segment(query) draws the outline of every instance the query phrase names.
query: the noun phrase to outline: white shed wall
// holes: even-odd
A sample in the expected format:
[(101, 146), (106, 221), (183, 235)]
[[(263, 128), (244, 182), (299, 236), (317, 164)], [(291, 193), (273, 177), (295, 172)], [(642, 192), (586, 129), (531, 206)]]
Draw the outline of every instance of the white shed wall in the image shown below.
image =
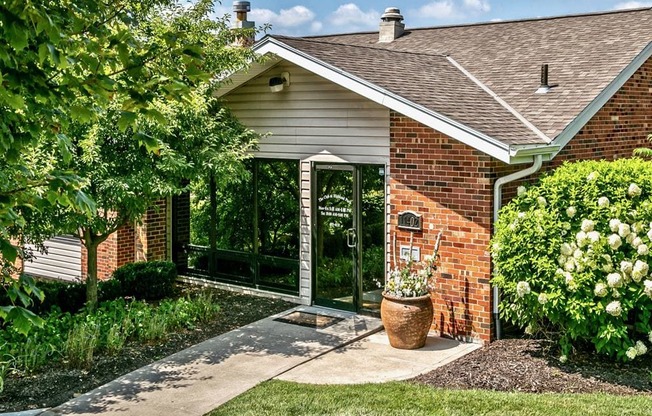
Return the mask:
[(47, 255), (34, 251), (34, 257), (31, 262), (29, 260), (24, 263), (24, 273), (35, 276), (62, 280), (67, 281), (80, 281), (81, 277), (81, 243), (78, 238), (70, 236), (59, 236), (45, 241), (44, 245), (47, 249)]

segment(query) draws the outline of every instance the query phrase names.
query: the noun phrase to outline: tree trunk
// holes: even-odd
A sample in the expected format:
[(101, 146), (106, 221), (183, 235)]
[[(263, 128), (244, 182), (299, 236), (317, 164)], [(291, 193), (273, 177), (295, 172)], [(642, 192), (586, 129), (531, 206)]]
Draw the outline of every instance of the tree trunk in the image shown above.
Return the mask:
[(97, 262), (98, 258), (98, 250), (99, 242), (93, 241), (86, 245), (87, 253), (87, 264), (86, 287), (86, 305), (88, 309), (95, 309), (98, 302), (98, 276), (97, 272), (98, 266)]

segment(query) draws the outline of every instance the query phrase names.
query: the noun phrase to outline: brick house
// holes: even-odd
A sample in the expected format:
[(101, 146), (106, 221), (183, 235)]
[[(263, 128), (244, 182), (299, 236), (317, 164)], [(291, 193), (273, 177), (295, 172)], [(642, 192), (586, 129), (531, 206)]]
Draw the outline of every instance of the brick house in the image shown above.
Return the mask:
[[(146, 233), (125, 231), (127, 238), (146, 242), (146, 247), (161, 247), (157, 255), (168, 254), (188, 277), (265, 294), (275, 293), (297, 303), (322, 305), (358, 311), (376, 311), (379, 301), (377, 282), (393, 264), (397, 253), (422, 257), (433, 250), (437, 233), (442, 232), (441, 259), (433, 301), (435, 312), (434, 329), (459, 339), (489, 342), (495, 335), (499, 295), (491, 286), (491, 261), (488, 249), (495, 216), (501, 204), (511, 199), (518, 185), (568, 160), (628, 158), (634, 148), (645, 145), (652, 123), (652, 9), (643, 9), (572, 16), (405, 30), (399, 10), (387, 8), (377, 32), (308, 37), (266, 36), (252, 47), (265, 59), (234, 75), (216, 92), (244, 125), (268, 136), (262, 138), (253, 162), (251, 187), (239, 193), (251, 195), (251, 221), (238, 222), (255, 240), (238, 248), (195, 243), (190, 194), (174, 198), (145, 225)], [(296, 241), (286, 240), (287, 251), (267, 249), (262, 233), (273, 214), (270, 209), (282, 194), (280, 168), (294, 172), (296, 216), (284, 222), (294, 226)], [(168, 222), (163, 233), (155, 221)], [(139, 250), (126, 247), (129, 258)], [(246, 22), (246, 13), (239, 12), (240, 23)], [(338, 280), (334, 270), (347, 277)], [(399, 219), (413, 221), (399, 226)]]

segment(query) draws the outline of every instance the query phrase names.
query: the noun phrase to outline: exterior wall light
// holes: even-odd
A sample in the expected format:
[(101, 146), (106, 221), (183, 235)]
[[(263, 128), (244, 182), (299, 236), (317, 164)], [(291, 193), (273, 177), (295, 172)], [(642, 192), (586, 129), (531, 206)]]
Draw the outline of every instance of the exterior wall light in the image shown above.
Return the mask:
[(281, 92), (285, 86), (290, 86), (290, 76), (288, 72), (284, 72), (279, 76), (273, 77), (269, 79), (269, 85), (270, 91), (274, 93)]

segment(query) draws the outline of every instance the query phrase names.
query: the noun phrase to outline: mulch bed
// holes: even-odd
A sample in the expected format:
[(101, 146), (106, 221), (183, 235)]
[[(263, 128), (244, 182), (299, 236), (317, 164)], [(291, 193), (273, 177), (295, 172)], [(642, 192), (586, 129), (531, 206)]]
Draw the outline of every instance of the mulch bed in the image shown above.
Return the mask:
[(90, 371), (67, 369), (59, 363), (40, 369), (37, 373), (22, 377), (10, 376), (5, 380), (5, 389), (0, 395), (0, 412), (18, 411), (48, 407), (54, 407), (136, 369), (203, 341), (279, 312), (286, 310), (296, 305), (284, 301), (245, 295), (213, 289), (221, 308), (218, 317), (212, 322), (192, 330), (170, 334), (165, 340), (152, 345), (133, 343), (117, 356), (97, 356)]
[(613, 362), (596, 354), (585, 352), (575, 353), (564, 365), (558, 361), (559, 352), (555, 344), (544, 340), (518, 339), (507, 339), (497, 341), (447, 365), (418, 377), (412, 381), (436, 387), (462, 389), (483, 389), (501, 391), (513, 391), (537, 393), (595, 393), (626, 394), (652, 394), (652, 358), (650, 354), (633, 362), (627, 363)]

